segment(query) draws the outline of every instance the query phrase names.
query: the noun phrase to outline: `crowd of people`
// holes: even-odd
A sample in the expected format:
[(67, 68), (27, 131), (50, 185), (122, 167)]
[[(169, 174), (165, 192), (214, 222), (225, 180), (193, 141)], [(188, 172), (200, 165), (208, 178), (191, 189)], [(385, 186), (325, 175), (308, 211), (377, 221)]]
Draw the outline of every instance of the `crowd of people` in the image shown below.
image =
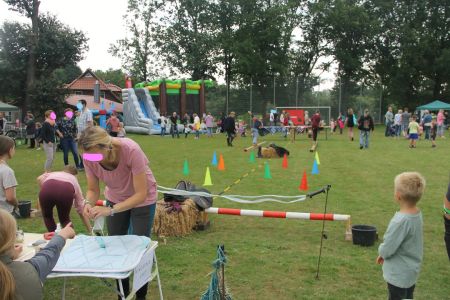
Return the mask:
[[(27, 113), (25, 124), (31, 149), (42, 144), (46, 157), (43, 174), (38, 177), (39, 197), (44, 225), (50, 233), (58, 229), (52, 212), (55, 207), (62, 228), (42, 251), (32, 259), (25, 262), (14, 261), (23, 249), (15, 245), (16, 222), (13, 217), (19, 217), (16, 193), (18, 181), (13, 170), (7, 163), (15, 156), (15, 141), (5, 135), (0, 136), (0, 275), (2, 279), (1, 299), (29, 298), (30, 290), (16, 288), (26, 282), (35, 295), (42, 295), (42, 284), (56, 263), (66, 240), (75, 235), (70, 217), (71, 209), (74, 205), (88, 233), (92, 230), (90, 220), (105, 217), (109, 235), (125, 235), (130, 233), (150, 237), (155, 212), (157, 196), (156, 181), (144, 152), (136, 142), (124, 137), (120, 117), (114, 112), (106, 122), (108, 130), (95, 126), (92, 112), (86, 106), (86, 101), (80, 100), (79, 111), (75, 112), (70, 108), (65, 109), (64, 116), (58, 118), (53, 110), (46, 111), (42, 127), (38, 127), (32, 113)], [(383, 276), (388, 285), (390, 299), (412, 299), (423, 256), (422, 215), (417, 205), (425, 189), (425, 180), (418, 172), (399, 174), (395, 179), (394, 195), (400, 209), (392, 219), (385, 234), (376, 262), (383, 265)], [(430, 139), (434, 148), (436, 136), (444, 138), (445, 118), (443, 110), (434, 116), (425, 110), (419, 123), (417, 116), (409, 113), (407, 108), (400, 110), (394, 115), (390, 106), (385, 116), (386, 137), (402, 137), (410, 139), (410, 147), (415, 148), (418, 137), (423, 131), (424, 139)], [(173, 138), (181, 136), (177, 125), (182, 122), (184, 129), (189, 128), (195, 132), (195, 139), (199, 138), (203, 123), (206, 128), (206, 136), (212, 137), (214, 124), (227, 136), (227, 145), (231, 147), (240, 127), (234, 111), (215, 120), (211, 113), (205, 114), (201, 118), (196, 114), (185, 114), (181, 120), (175, 111), (169, 118), (161, 116), (161, 135), (165, 135), (168, 127)], [(360, 132), (360, 149), (368, 149), (370, 134), (374, 129), (374, 121), (367, 108), (358, 119), (352, 109), (348, 109), (346, 116), (341, 113), (336, 122), (330, 119), (330, 126), (333, 133), (340, 127), (340, 134), (347, 125), (349, 141), (354, 141), (353, 128), (357, 127)], [(444, 201), (445, 243), (450, 260), (450, 183)], [(305, 120), (311, 128), (311, 137), (315, 148), (319, 129), (324, 125), (319, 110)], [(260, 118), (248, 111), (254, 147), (258, 144), (259, 131), (265, 126)], [(64, 169), (60, 171), (51, 171), (58, 137), (63, 153)], [(278, 119), (285, 128), (292, 127), (289, 114), (284, 112), (268, 120), (275, 127)], [(78, 172), (84, 170), (87, 181), (85, 198), (77, 179)], [(100, 187), (105, 184), (104, 196), (108, 203), (106, 207), (95, 206), (96, 200), (100, 198)], [(137, 299), (145, 299), (147, 292), (147, 284), (136, 292)], [(125, 296), (130, 293), (129, 280), (123, 280)], [(73, 154), (74, 166), (69, 165), (69, 152)]]

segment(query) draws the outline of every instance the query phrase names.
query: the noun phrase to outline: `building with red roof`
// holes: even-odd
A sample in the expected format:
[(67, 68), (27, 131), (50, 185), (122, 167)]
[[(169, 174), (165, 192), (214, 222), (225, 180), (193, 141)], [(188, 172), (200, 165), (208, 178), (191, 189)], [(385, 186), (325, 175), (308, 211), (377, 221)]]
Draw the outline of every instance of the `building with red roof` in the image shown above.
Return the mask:
[[(123, 112), (121, 94), (122, 89), (118, 86), (110, 83), (106, 83), (101, 79), (95, 75), (91, 69), (87, 69), (84, 73), (70, 83), (65, 85), (65, 89), (69, 90), (68, 96), (65, 100), (66, 103), (72, 106), (76, 106), (77, 102), (82, 99), (86, 100), (88, 109), (100, 109), (100, 103), (104, 103), (107, 110), (111, 107), (114, 101), (114, 111)], [(95, 101), (94, 94), (94, 87), (97, 82), (99, 85), (99, 101)]]

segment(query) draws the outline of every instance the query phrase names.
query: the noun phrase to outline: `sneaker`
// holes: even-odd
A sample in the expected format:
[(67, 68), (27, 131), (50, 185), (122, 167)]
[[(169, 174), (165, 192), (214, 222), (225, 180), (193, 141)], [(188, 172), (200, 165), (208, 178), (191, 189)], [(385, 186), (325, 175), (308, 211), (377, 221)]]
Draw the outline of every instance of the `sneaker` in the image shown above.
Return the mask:
[(80, 168), (82, 167), (78, 168), (77, 167), (77, 171), (82, 172), (84, 171), (84, 168)]
[(354, 141), (354, 138), (352, 136), (351, 141)]
[(364, 149), (363, 148), (362, 144), (361, 146), (360, 144), (360, 150)]
[(432, 148), (435, 148), (436, 146), (437, 145), (432, 145)]
[(35, 149), (37, 150), (41, 150), (41, 148), (39, 147), (37, 148)]

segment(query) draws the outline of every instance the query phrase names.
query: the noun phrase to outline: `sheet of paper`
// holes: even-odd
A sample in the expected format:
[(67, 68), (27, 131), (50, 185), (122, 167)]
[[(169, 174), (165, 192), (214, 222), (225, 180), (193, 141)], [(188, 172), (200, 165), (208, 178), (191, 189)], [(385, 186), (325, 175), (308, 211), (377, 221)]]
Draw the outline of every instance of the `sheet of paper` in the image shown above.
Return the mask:
[(141, 260), (134, 270), (133, 289), (135, 291), (136, 291), (140, 288), (146, 283), (150, 281), (152, 270), (154, 253), (155, 249), (150, 249), (146, 251)]

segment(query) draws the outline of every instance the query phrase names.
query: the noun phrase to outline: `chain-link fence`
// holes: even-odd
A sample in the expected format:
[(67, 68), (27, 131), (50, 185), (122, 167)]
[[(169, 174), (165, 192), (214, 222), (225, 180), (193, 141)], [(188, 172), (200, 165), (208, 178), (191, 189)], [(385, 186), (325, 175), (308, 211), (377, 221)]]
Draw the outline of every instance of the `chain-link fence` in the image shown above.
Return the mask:
[[(279, 108), (278, 112), (287, 107), (306, 107), (310, 117), (319, 106), (322, 117), (328, 125), (331, 117), (336, 120), (339, 115), (339, 109), (342, 113), (346, 114), (348, 108), (352, 108), (357, 116), (361, 115), (365, 109), (369, 109), (370, 113), (376, 122), (384, 121), (380, 117), (384, 116), (383, 110), (386, 110), (387, 104), (383, 105), (380, 101), (381, 97), (380, 92), (377, 88), (371, 88), (362, 86), (357, 89), (351, 97), (342, 97), (342, 92), (340, 92), (338, 83), (330, 90), (320, 90), (320, 85), (313, 88), (305, 88), (300, 81), (295, 78), (289, 80), (272, 77), (260, 82), (245, 83), (237, 80), (231, 82), (229, 93), (224, 85), (218, 85), (212, 88), (207, 89), (206, 94), (206, 103), (207, 111), (212, 113), (216, 117), (231, 111), (235, 111), (239, 119), (245, 119), (248, 111), (262, 117), (267, 123), (271, 109)], [(380, 116), (380, 107), (382, 113)], [(226, 100), (228, 95), (228, 103)]]

